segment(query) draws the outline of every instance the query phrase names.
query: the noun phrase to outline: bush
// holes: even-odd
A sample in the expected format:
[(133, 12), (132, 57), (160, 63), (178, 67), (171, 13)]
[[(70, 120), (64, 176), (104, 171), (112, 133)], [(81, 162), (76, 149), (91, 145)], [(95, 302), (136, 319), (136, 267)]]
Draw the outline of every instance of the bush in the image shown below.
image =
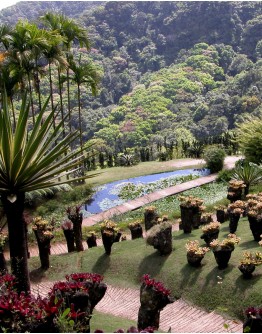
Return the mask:
[(218, 146), (209, 146), (204, 152), (204, 161), (205, 159), (207, 166), (205, 166), (209, 169), (211, 173), (215, 173), (218, 172), (223, 169), (224, 160), (226, 155), (224, 150)]
[(218, 182), (223, 182), (228, 183), (232, 178), (233, 170), (221, 170), (220, 172), (219, 170), (218, 176), (216, 180)]

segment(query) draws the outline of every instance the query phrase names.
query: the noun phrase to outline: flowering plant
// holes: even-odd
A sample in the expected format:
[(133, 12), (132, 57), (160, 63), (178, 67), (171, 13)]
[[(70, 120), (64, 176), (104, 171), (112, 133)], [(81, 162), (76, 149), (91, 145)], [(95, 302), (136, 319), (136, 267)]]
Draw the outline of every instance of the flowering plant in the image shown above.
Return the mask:
[(40, 240), (41, 241), (54, 239), (54, 236), (52, 232), (54, 228), (54, 223), (52, 220), (50, 224), (47, 220), (44, 219), (40, 216), (33, 218), (33, 222), (32, 229), (33, 231), (38, 232), (38, 236)]
[(94, 231), (88, 231), (86, 234), (86, 238), (94, 237), (98, 237), (98, 234)]
[(149, 206), (145, 208), (145, 211), (149, 213), (151, 213), (155, 212), (156, 208), (155, 206)]
[(258, 265), (262, 264), (262, 253), (260, 252), (255, 252), (254, 254), (251, 252), (243, 252), (243, 256), (240, 262), (240, 264), (244, 265), (255, 264), (253, 265)]
[(215, 206), (214, 209), (217, 210), (222, 210), (222, 211), (226, 209), (227, 207), (224, 205), (217, 205), (219, 206)]
[(247, 317), (254, 318), (260, 318), (261, 320), (262, 316), (262, 308), (249, 307), (245, 310), (245, 314)]
[(216, 222), (212, 222), (202, 227), (202, 230), (204, 234), (207, 234), (219, 231), (221, 224), (222, 223)]
[(188, 241), (185, 246), (186, 249), (188, 254), (191, 255), (195, 255), (204, 256), (210, 249), (211, 248), (205, 247), (200, 247), (199, 245), (199, 241), (195, 240), (191, 240), (193, 241)]
[(243, 182), (245, 181), (237, 180), (230, 180), (229, 183), (230, 188), (234, 191), (235, 190), (241, 189), (246, 187), (245, 183)]
[(128, 224), (129, 229), (131, 229), (137, 227), (141, 225), (141, 221), (135, 221)]
[(227, 250), (233, 250), (235, 245), (239, 243), (241, 239), (234, 234), (228, 234), (228, 237), (222, 241), (220, 241), (217, 239), (214, 240), (210, 242), (210, 247), (214, 250), (212, 251)]
[(148, 287), (152, 287), (155, 291), (167, 296), (171, 294), (170, 290), (166, 289), (163, 284), (162, 282), (158, 282), (153, 279), (152, 280), (148, 274), (144, 274), (142, 278), (142, 283), (143, 283)]
[(244, 211), (246, 207), (246, 203), (244, 201), (238, 200), (228, 205), (228, 212), (235, 215), (241, 215)]
[(201, 224), (206, 224), (211, 223), (213, 219), (212, 220), (213, 213), (211, 212), (204, 212), (203, 214), (202, 212), (201, 219)]
[(204, 201), (201, 199), (197, 197), (191, 196), (191, 195), (189, 196), (179, 196), (178, 198), (180, 202), (180, 206), (185, 207), (198, 207), (202, 209), (203, 211), (204, 207), (202, 205)]
[(104, 277), (102, 275), (94, 273), (72, 273), (74, 274), (66, 275), (66, 280), (69, 281), (71, 280), (79, 282), (88, 281), (90, 281), (94, 283), (98, 283), (102, 282)]

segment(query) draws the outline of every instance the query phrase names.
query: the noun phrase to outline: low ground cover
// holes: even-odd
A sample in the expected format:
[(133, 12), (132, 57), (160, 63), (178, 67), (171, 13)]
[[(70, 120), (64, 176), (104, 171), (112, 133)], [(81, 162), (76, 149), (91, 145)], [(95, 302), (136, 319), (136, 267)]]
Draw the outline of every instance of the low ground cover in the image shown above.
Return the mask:
[[(246, 218), (242, 218), (239, 224), (237, 235), (241, 237), (241, 241), (232, 254), (228, 267), (222, 271), (218, 269), (212, 252), (208, 252), (202, 262), (202, 266), (196, 269), (187, 264), (185, 245), (188, 240), (201, 240), (202, 229), (193, 230), (191, 234), (185, 234), (181, 231), (173, 232), (173, 252), (168, 256), (161, 256), (141, 239), (113, 244), (111, 256), (105, 255), (102, 247), (93, 248), (83, 252), (57, 256), (51, 256), (51, 267), (40, 279), (56, 280), (62, 279), (65, 274), (76, 272), (95, 272), (105, 276), (104, 281), (109, 284), (122, 287), (139, 287), (141, 276), (146, 273), (163, 282), (172, 291), (172, 295), (186, 300), (209, 311), (215, 310), (239, 319), (243, 319), (243, 310), (252, 305), (261, 305), (262, 273), (262, 268), (258, 267), (251, 280), (244, 280), (238, 268), (243, 252), (247, 250), (253, 252), (260, 250), (258, 243), (254, 241)], [(219, 240), (225, 238), (229, 232), (228, 222), (224, 222), (220, 230)], [(30, 261), (30, 268), (36, 272), (39, 265), (39, 259), (33, 257)]]

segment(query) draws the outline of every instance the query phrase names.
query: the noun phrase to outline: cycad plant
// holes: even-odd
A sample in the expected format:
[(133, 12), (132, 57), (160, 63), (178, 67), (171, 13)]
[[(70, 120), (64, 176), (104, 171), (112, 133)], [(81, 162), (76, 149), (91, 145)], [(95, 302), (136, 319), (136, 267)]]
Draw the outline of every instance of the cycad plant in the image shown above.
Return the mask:
[(45, 103), (36, 120), (32, 131), (28, 133), (29, 105), (26, 94), (24, 96), (22, 100), (20, 112), (15, 130), (12, 125), (6, 91), (3, 96), (2, 108), (0, 111), (0, 192), (2, 204), (7, 218), (8, 226), (11, 267), (12, 273), (16, 276), (19, 291), (30, 291), (30, 285), (28, 269), (26, 244), (27, 240), (25, 222), (23, 216), (25, 204), (25, 194), (31, 191), (49, 188), (53, 186), (76, 181), (76, 179), (66, 180), (65, 175), (70, 174), (75, 171), (77, 166), (83, 161), (84, 157), (80, 154), (80, 150), (69, 151), (70, 144), (77, 138), (78, 133), (76, 132), (69, 134), (64, 138), (62, 138), (63, 124), (64, 120), (60, 121), (54, 130), (52, 124), (53, 117), (56, 113), (54, 109), (51, 111), (44, 121), (43, 121), (49, 99)]
[(242, 162), (244, 163), (238, 163), (234, 170), (232, 177), (234, 179), (243, 181), (246, 186), (244, 191), (246, 196), (249, 192), (249, 190), (250, 186), (258, 183), (262, 181), (262, 167), (254, 163), (246, 161)]

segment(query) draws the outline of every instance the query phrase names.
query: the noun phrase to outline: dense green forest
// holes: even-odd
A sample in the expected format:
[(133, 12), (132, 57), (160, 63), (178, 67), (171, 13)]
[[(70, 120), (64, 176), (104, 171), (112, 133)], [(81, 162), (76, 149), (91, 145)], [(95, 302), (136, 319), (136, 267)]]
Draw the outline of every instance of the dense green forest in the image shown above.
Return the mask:
[[(76, 58), (81, 54), (81, 61), (86, 61), (90, 58), (101, 68), (103, 73), (97, 96), (89, 95), (85, 86), (81, 85), (81, 110), (84, 141), (94, 138), (98, 140), (100, 150), (109, 153), (127, 152), (130, 148), (147, 149), (176, 146), (177, 150), (185, 151), (187, 143), (195, 143), (211, 137), (232, 136), (232, 131), (238, 123), (244, 122), (248, 115), (260, 116), (262, 111), (261, 99), (262, 83), (262, 1), (229, 2), (203, 1), (191, 2), (167, 1), (153, 2), (149, 1), (129, 2), (116, 1), (112, 2), (72, 1), (74, 2), (24, 1), (12, 7), (2, 10), (0, 14), (0, 23), (8, 23), (14, 25), (21, 19), (39, 23), (38, 17), (49, 11), (66, 14), (85, 28), (91, 41), (91, 49), (89, 53), (77, 44), (73, 45), (73, 53)], [(77, 94), (77, 86), (72, 82), (72, 127), (78, 127)]]

